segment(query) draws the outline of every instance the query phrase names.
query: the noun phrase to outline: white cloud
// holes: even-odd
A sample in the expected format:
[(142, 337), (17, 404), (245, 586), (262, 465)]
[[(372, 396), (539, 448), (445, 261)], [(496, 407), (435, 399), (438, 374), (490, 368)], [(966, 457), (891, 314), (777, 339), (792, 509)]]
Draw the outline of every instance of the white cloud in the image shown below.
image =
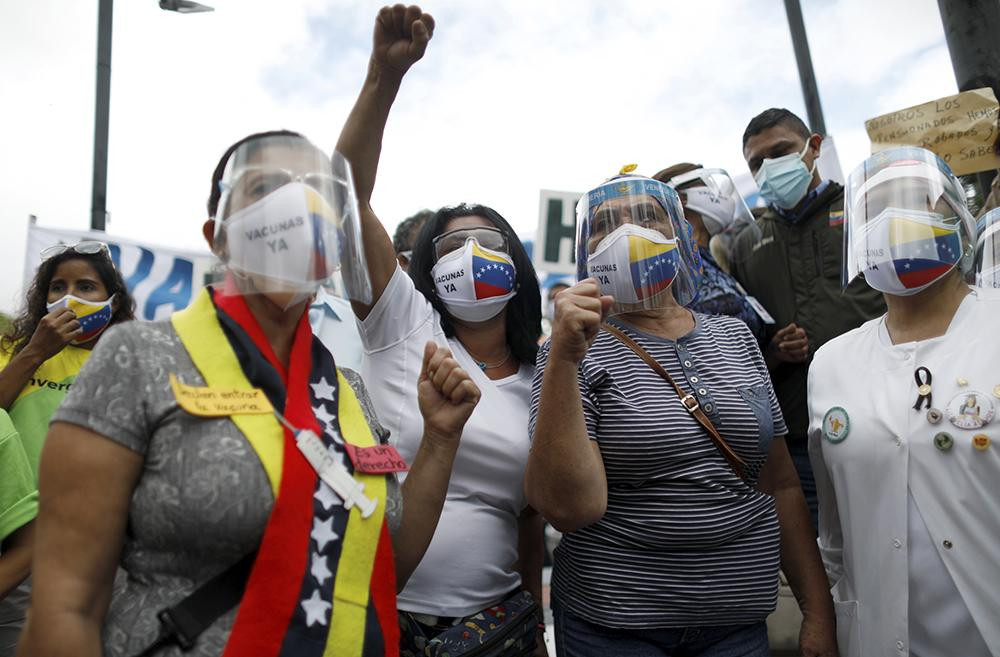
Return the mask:
[[(613, 4), (595, 0), (483, 3), (441, 0), (424, 5), (437, 19), (437, 31), (424, 60), (411, 71), (390, 118), (373, 205), (389, 227), (416, 210), (466, 200), (492, 205), (525, 234), (535, 229), (539, 188), (584, 190), (633, 161), (647, 174), (684, 159), (744, 171), (739, 142), (748, 119), (772, 104), (805, 114), (782, 3), (721, 0), (690, 3), (633, 0)], [(116, 3), (108, 200), (112, 232), (175, 246), (198, 249), (210, 174), (224, 147), (250, 132), (281, 127), (299, 130), (331, 149), (363, 79), (374, 17), (381, 2), (306, 0), (214, 0), (215, 13), (183, 16), (158, 10), (155, 0)], [(4, 9), (0, 27), (0, 79), (5, 80), (5, 155), (0, 167), (0, 214), (10, 238), (0, 243), (0, 309), (10, 309), (19, 284), (26, 214), (37, 213), (44, 225), (84, 229), (89, 222), (96, 4), (38, 0)], [(846, 171), (868, 154), (863, 119), (955, 91), (934, 0), (805, 2), (805, 17), (828, 125)]]

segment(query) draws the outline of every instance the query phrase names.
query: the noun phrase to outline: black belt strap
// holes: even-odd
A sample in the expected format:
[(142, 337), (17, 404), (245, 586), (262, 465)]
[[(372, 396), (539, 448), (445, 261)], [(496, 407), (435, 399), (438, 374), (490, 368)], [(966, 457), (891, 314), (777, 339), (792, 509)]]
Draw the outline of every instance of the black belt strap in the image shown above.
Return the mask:
[(238, 604), (243, 595), (256, 555), (256, 551), (245, 556), (224, 571), (208, 581), (174, 606), (161, 610), (157, 615), (161, 623), (161, 633), (155, 642), (135, 657), (149, 657), (166, 645), (176, 644), (185, 652), (193, 647), (199, 635), (220, 617)]

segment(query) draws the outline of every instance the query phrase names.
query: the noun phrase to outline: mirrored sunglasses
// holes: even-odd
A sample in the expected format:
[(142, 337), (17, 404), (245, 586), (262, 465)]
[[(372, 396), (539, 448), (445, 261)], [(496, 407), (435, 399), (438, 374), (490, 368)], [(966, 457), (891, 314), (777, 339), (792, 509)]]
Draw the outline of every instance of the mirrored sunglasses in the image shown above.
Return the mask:
[(106, 243), (94, 240), (87, 240), (72, 244), (59, 244), (48, 247), (39, 252), (42, 262), (51, 258), (71, 251), (79, 254), (90, 255), (97, 254), (103, 252), (110, 260), (110, 250)]
[(509, 248), (507, 238), (499, 229), (490, 227), (475, 227), (473, 228), (464, 228), (444, 233), (434, 238), (433, 242), (435, 257), (435, 261), (456, 250), (463, 248), (468, 240), (474, 238), (480, 246), (486, 249), (503, 252), (509, 255)]

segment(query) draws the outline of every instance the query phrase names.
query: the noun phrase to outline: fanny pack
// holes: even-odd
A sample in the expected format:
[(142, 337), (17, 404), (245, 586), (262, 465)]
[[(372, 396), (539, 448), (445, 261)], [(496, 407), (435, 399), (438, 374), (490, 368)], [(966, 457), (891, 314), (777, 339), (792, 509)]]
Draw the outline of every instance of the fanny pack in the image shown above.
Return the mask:
[(539, 625), (543, 620), (540, 606), (527, 591), (519, 590), (497, 604), (463, 618), (454, 619), (449, 626), (443, 629), (432, 627), (418, 621), (413, 614), (401, 610), (398, 614), (401, 632), (400, 657), (518, 657), (531, 655), (535, 649)]

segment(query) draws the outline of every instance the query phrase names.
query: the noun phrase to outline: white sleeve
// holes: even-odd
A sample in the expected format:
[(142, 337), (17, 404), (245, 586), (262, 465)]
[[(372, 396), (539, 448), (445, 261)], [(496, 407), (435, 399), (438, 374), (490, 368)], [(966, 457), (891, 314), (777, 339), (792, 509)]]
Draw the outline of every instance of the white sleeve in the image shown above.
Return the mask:
[(831, 587), (834, 589), (844, 574), (843, 549), (843, 537), (836, 497), (836, 493), (822, 454), (822, 435), (823, 413), (813, 405), (813, 395), (817, 380), (830, 381), (832, 377), (816, 375), (816, 369), (822, 365), (815, 358), (808, 372), (808, 384), (810, 420), (808, 432), (808, 449), (818, 497), (818, 546)]
[(358, 320), (359, 332), (364, 350), (368, 353), (380, 351), (400, 343), (422, 328), (429, 322), (436, 321), (437, 315), (430, 303), (415, 287), (412, 280), (397, 264), (396, 270), (369, 314), (364, 320)]

